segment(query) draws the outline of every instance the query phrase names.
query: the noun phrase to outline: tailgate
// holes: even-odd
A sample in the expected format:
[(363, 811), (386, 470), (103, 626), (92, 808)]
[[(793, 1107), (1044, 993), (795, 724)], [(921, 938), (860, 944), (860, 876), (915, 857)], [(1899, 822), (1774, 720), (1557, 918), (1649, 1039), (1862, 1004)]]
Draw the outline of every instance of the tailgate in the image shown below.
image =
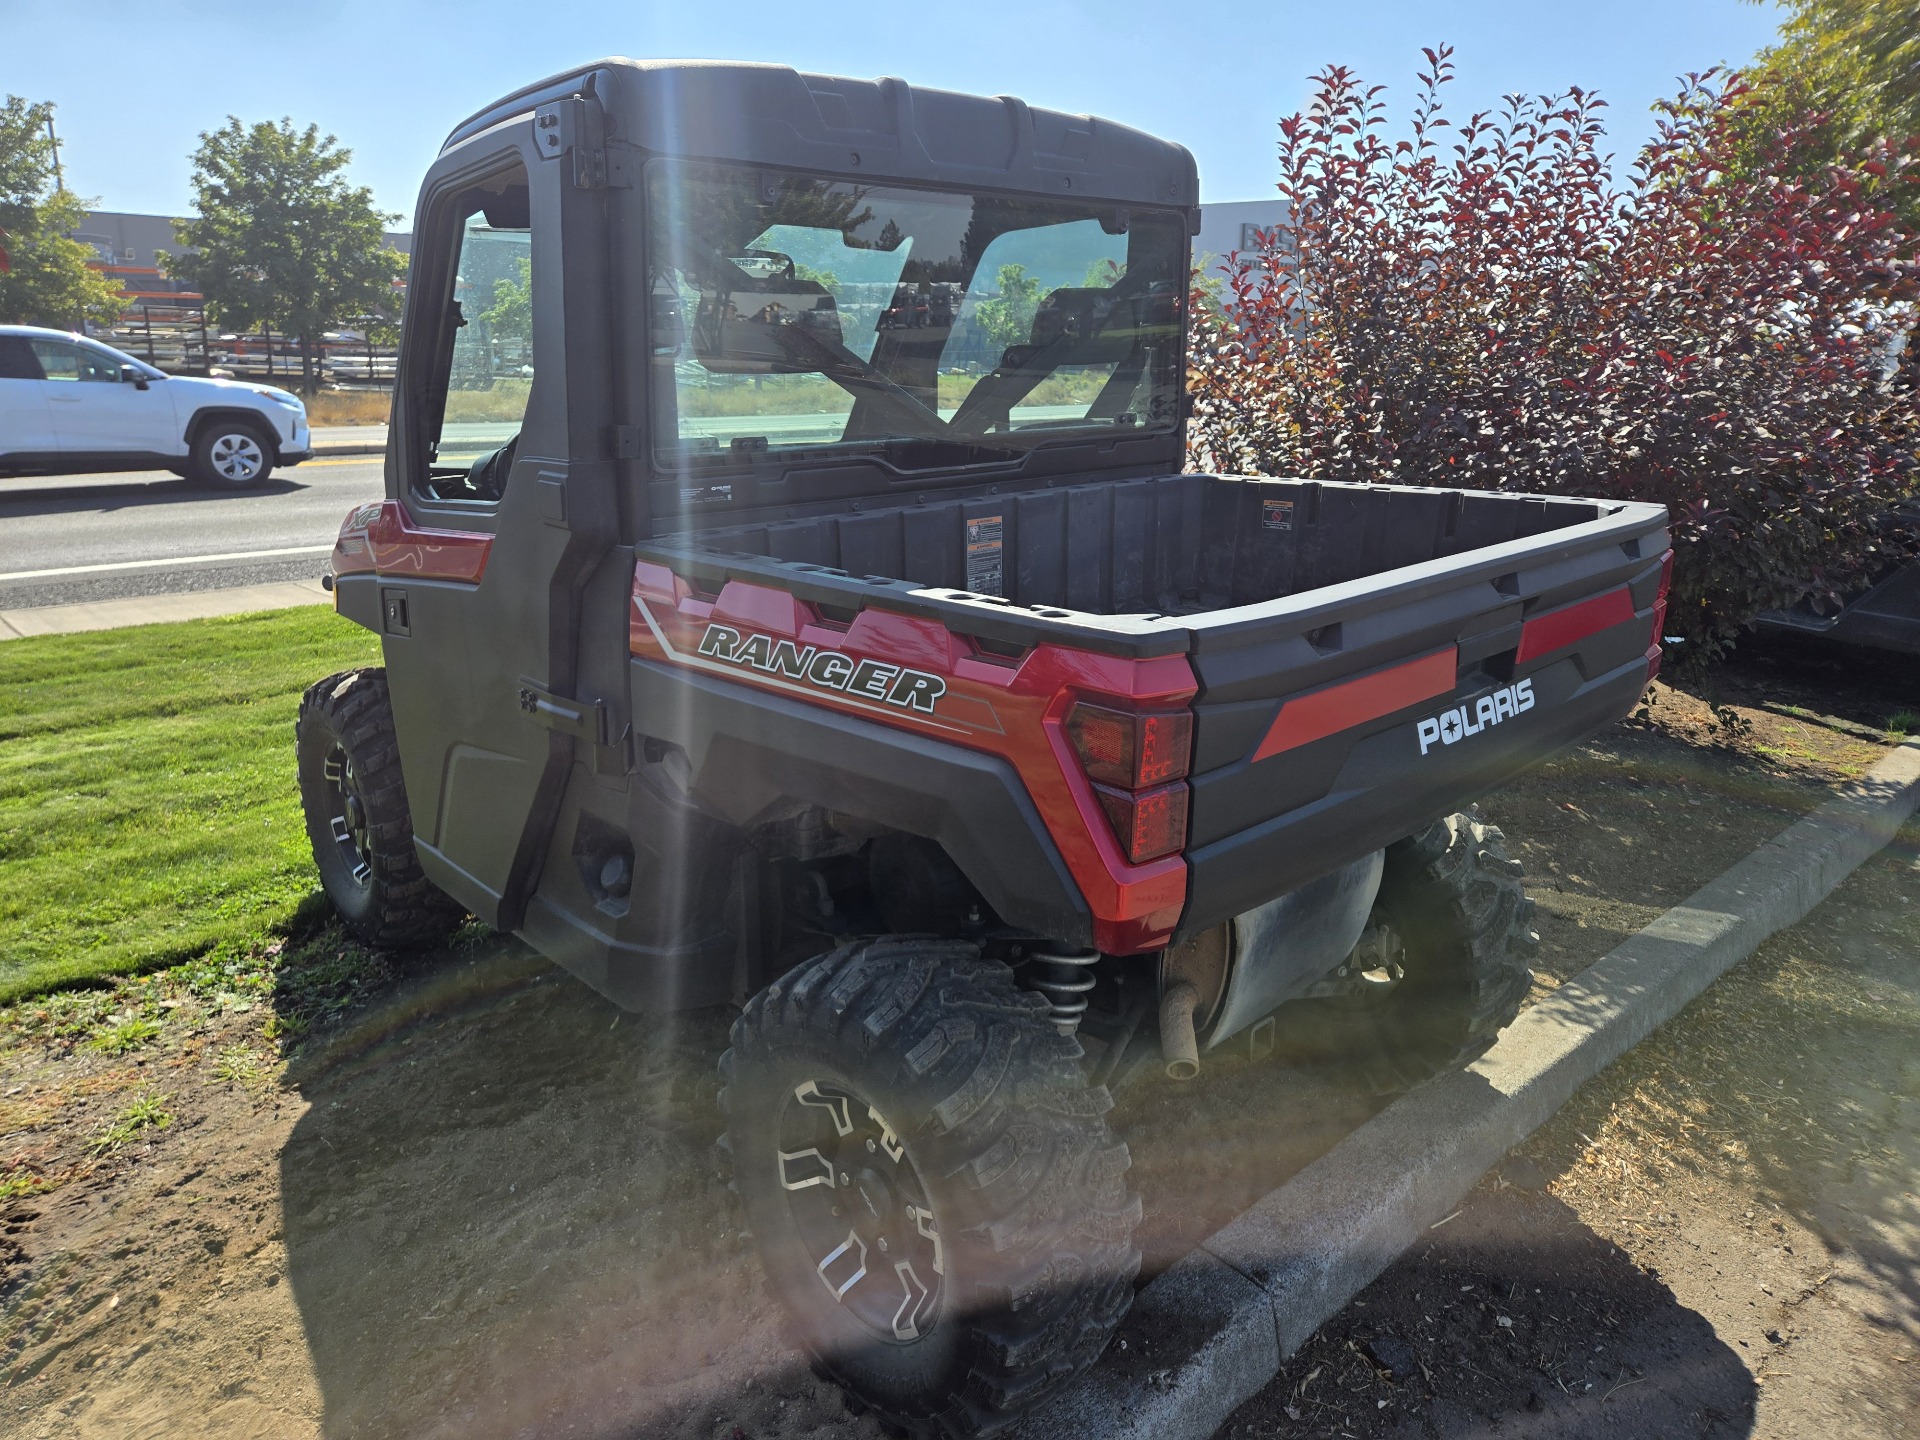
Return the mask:
[(1511, 779), (1522, 770), (1629, 712), (1655, 669), (1670, 554), (1662, 506), (1619, 506), (1597, 520), (1225, 613), (1216, 621), (1189, 619), (1198, 691), (1188, 849), (1191, 887), (1179, 935), (1193, 935), (1417, 830)]

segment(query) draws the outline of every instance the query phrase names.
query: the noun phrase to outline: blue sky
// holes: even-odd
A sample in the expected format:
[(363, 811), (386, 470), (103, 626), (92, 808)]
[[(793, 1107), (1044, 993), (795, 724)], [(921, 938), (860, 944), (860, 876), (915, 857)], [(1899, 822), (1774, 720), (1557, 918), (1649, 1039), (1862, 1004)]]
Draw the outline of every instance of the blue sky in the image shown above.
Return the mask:
[(1455, 115), (1492, 104), (1502, 93), (1589, 86), (1610, 99), (1613, 148), (1625, 155), (1649, 133), (1648, 104), (1684, 72), (1746, 59), (1773, 37), (1778, 9), (1741, 0), (1612, 0), (1611, 4), (1290, 0), (1154, 0), (972, 0), (963, 4), (638, 0), (428, 5), (399, 0), (306, 0), (299, 4), (0, 0), (0, 91), (55, 101), (70, 186), (112, 210), (179, 212), (189, 204), (188, 157), (198, 135), (229, 115), (316, 122), (355, 151), (353, 174), (385, 208), (410, 216), (419, 176), (453, 123), (500, 93), (583, 60), (610, 54), (756, 59), (857, 76), (892, 75), (943, 88), (1019, 95), (1039, 105), (1104, 115), (1184, 142), (1197, 156), (1206, 201), (1249, 199), (1271, 194), (1276, 121), (1306, 98), (1308, 73), (1330, 62), (1351, 65), (1404, 101), (1424, 44), (1456, 46)]

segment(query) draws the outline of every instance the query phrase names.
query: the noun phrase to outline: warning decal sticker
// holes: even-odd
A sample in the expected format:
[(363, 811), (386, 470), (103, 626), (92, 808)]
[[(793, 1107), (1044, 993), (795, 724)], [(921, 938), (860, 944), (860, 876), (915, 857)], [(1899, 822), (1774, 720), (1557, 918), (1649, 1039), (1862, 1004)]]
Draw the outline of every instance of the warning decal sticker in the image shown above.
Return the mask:
[(974, 594), (1003, 596), (1003, 518), (1000, 514), (967, 519), (966, 524), (966, 589)]

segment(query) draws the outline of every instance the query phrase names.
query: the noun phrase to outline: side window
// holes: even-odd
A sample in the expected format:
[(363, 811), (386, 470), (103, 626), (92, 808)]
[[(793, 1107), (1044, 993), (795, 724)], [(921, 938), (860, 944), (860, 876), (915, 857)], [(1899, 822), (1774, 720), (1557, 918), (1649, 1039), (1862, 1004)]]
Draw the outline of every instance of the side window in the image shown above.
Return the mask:
[(77, 381), (81, 379), (81, 352), (77, 346), (63, 342), (36, 340), (28, 342), (47, 380), (54, 381)]
[(78, 359), (81, 381), (116, 383), (121, 381), (120, 364), (118, 360), (86, 346), (79, 346)]
[(451, 283), (442, 286), (442, 313), (428, 322), (439, 336), (424, 421), (429, 499), (496, 502), (504, 492), (528, 405), (533, 377), (532, 237), (526, 171), (517, 167), (453, 197), (450, 233), (443, 231), (452, 263)]
[(8, 379), (37, 381), (43, 378), (41, 368), (29, 343), (23, 336), (0, 336), (0, 380)]

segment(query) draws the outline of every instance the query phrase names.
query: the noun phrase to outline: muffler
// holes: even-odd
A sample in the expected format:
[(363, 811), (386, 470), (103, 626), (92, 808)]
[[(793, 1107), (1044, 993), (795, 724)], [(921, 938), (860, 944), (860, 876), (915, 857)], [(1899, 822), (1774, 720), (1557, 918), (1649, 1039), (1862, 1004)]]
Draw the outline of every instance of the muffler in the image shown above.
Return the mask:
[(1210, 1050), (1259, 1024), (1278, 1007), (1306, 991), (1352, 952), (1367, 924), (1383, 875), (1384, 852), (1375, 852), (1164, 950), (1159, 967), (1161, 1044), (1168, 1076), (1181, 1081), (1197, 1073), (1199, 1048)]

